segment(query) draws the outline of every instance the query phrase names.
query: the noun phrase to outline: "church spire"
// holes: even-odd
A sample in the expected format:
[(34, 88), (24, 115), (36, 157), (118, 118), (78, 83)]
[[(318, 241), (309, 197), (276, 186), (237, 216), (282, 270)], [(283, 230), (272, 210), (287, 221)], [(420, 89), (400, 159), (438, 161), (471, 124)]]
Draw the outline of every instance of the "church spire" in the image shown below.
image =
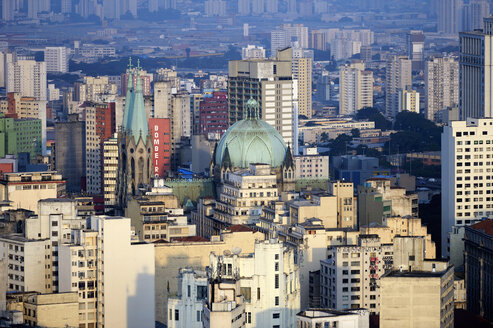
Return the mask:
[(127, 73), (127, 89), (125, 101), (124, 113), (123, 117), (122, 126), (124, 130), (128, 130), (129, 128), (129, 122), (131, 115), (131, 111), (133, 107), (134, 95), (133, 81), (132, 60), (130, 56), (129, 61), (129, 63)]
[(136, 87), (134, 96), (132, 109), (129, 118), (128, 129), (133, 136), (136, 144), (138, 143), (139, 136), (143, 138), (145, 143), (145, 139), (149, 134), (147, 117), (145, 109), (141, 78), (140, 75), (140, 62), (138, 59), (138, 63), (136, 69)]

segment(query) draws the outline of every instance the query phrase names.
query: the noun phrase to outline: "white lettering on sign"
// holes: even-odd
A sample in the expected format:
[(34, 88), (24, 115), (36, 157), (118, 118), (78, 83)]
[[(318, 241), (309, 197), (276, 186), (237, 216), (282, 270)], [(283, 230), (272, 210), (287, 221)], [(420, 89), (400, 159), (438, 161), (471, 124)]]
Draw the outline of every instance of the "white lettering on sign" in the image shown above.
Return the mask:
[(154, 138), (158, 139), (159, 137), (159, 133), (157, 132), (154, 134)]
[(154, 145), (159, 145), (159, 139), (154, 139)]
[(159, 129), (158, 125), (155, 125), (154, 128), (155, 131), (158, 131)]
[(158, 158), (158, 154), (157, 151), (154, 155), (156, 159)]

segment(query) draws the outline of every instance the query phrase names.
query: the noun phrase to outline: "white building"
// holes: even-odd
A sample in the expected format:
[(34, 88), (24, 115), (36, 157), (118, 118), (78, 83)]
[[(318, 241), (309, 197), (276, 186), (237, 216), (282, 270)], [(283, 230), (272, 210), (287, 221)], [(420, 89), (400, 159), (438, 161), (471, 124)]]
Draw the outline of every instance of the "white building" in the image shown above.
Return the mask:
[(203, 328), (203, 301), (207, 298), (208, 290), (208, 283), (207, 276), (205, 271), (198, 271), (190, 269), (180, 269), (178, 276), (178, 296), (168, 298), (168, 319), (167, 326), (170, 328)]
[(450, 107), (458, 106), (459, 102), (459, 63), (455, 58), (449, 57), (438, 57), (425, 61), (425, 98), (426, 118), (433, 121), (435, 120), (435, 115), (440, 111)]
[[(276, 240), (255, 243), (255, 250), (254, 254), (238, 254), (235, 249), (233, 254), (229, 253), (218, 255), (211, 253), (210, 264), (211, 279), (219, 279), (219, 282), (231, 280), (239, 287), (239, 291), (243, 297), (246, 315), (246, 327), (275, 327), (292, 328), (296, 327), (296, 315), (300, 309), (299, 267), (294, 263), (294, 251), (285, 247)], [(211, 327), (220, 327), (216, 325), (211, 323)]]
[(265, 57), (265, 50), (263, 47), (254, 45), (247, 45), (247, 47), (243, 48), (242, 49), (242, 60), (249, 59), (264, 59)]
[(492, 189), (493, 181), (492, 171), (493, 167), (493, 119), (470, 119), (466, 121), (454, 121), (445, 126), (441, 137), (442, 163), (442, 256), (446, 257), (449, 253), (449, 233), (456, 227), (472, 224), (485, 217), (493, 217), (493, 193)]
[(68, 52), (66, 47), (46, 47), (44, 53), (44, 59), (46, 63), (46, 72), (64, 73), (68, 72)]
[(399, 94), (402, 90), (406, 90), (408, 87), (412, 87), (412, 63), (408, 56), (391, 56), (387, 62), (386, 73), (385, 94), (386, 92), (386, 116), (393, 119), (398, 114), (399, 108)]
[(118, 171), (118, 141), (115, 133), (114, 137), (104, 141), (103, 146), (103, 190), (105, 210), (107, 214), (107, 212), (112, 210), (116, 204), (116, 183)]
[(460, 115), (461, 119), (465, 120), (469, 118), (483, 118), (492, 117), (493, 103), (493, 84), (491, 80), (492, 73), (493, 53), (491, 47), (493, 40), (493, 17), (484, 18), (484, 27), (483, 31), (459, 32), (460, 42)]
[(19, 93), (23, 96), (28, 97), (33, 97), (37, 100), (46, 100), (47, 96), (46, 64), (45, 62), (37, 62), (34, 60), (29, 60), (20, 60), (9, 62), (7, 64), (7, 73), (6, 86), (7, 92), (14, 92)]
[(297, 325), (299, 328), (332, 327), (357, 328), (365, 328), (369, 327), (369, 311), (365, 309), (349, 311), (341, 311), (325, 308), (309, 308), (297, 314)]
[(74, 230), (72, 234), (73, 243), (60, 246), (59, 253), (59, 269), (60, 292), (79, 291), (79, 313), (80, 327), (94, 327), (96, 323), (106, 327), (153, 327), (155, 323), (154, 276), (155, 270), (154, 245), (142, 243), (132, 243), (130, 219), (121, 217), (92, 216), (90, 220), (90, 228), (82, 230)]
[(365, 70), (365, 64), (362, 62), (354, 62), (348, 65), (341, 66), (339, 76), (340, 93), (339, 100), (339, 115), (356, 115), (357, 111), (363, 108), (373, 106), (373, 72)]

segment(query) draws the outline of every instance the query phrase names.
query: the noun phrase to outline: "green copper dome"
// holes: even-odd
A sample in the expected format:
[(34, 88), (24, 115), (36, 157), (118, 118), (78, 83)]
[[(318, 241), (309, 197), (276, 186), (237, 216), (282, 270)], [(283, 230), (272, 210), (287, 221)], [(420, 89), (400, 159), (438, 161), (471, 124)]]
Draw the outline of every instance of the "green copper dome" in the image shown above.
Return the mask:
[(278, 131), (269, 124), (259, 118), (259, 110), (258, 103), (251, 98), (247, 103), (245, 107), (246, 118), (237, 122), (228, 129), (222, 137), (218, 144), (215, 155), (215, 165), (222, 165), (225, 160), (230, 167), (241, 168), (248, 168), (251, 163), (261, 163), (268, 164), (272, 167), (278, 167), (282, 166), (286, 153), (286, 145)]

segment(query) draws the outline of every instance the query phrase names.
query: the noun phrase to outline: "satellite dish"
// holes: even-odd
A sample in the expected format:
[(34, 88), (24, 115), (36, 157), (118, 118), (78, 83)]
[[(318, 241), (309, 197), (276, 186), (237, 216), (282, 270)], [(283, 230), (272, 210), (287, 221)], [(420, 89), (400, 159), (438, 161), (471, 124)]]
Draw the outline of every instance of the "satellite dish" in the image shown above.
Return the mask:
[(236, 255), (239, 255), (242, 251), (243, 250), (239, 247), (235, 247), (232, 249), (232, 253)]
[(231, 254), (232, 253), (228, 250), (224, 250), (223, 252), (224, 256), (230, 256)]

